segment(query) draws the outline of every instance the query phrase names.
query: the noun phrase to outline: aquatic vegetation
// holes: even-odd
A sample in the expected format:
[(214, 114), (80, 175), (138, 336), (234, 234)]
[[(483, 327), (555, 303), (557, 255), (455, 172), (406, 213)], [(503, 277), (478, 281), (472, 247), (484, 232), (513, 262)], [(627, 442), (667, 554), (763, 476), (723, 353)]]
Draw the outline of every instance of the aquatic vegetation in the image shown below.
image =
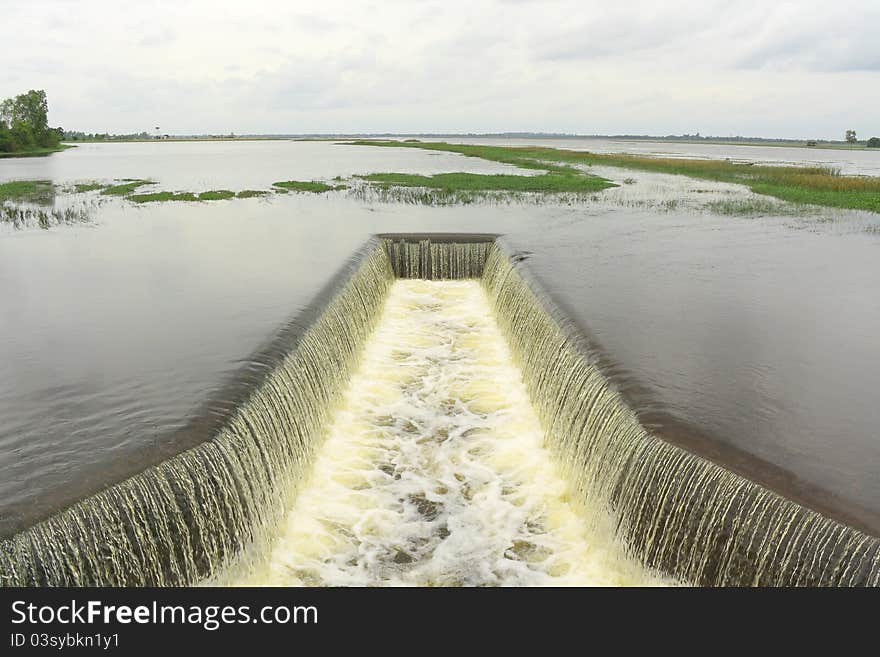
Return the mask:
[[(744, 185), (756, 193), (772, 196), (791, 202), (880, 212), (880, 177), (844, 176), (837, 169), (822, 167), (774, 166), (724, 160), (666, 158), (621, 154), (605, 154), (535, 146), (513, 147), (452, 144), (441, 142), (415, 142), (368, 140), (355, 140), (347, 144), (383, 147), (414, 148), (454, 153), (509, 164), (528, 169), (546, 169), (551, 172), (560, 170), (569, 171), (572, 165), (584, 166), (601, 165), (681, 175), (710, 180)], [(560, 162), (570, 166), (559, 167)]]
[(197, 198), (201, 201), (222, 200), (230, 199), (236, 196), (235, 192), (228, 190), (209, 190), (198, 194)]
[(166, 201), (195, 201), (200, 200), (198, 195), (192, 192), (178, 192), (163, 191), (159, 192), (126, 195), (125, 199), (137, 203), (142, 203)]
[(468, 191), (432, 188), (361, 184), (353, 186), (349, 192), (351, 198), (370, 203), (399, 203), (415, 205), (438, 206), (467, 205), (479, 202), (510, 202), (518, 196), (510, 193), (502, 194), (478, 191)]
[(0, 183), (0, 201), (21, 201), (29, 203), (38, 203), (42, 205), (51, 204), (55, 197), (55, 187), (50, 180), (14, 180), (10, 182)]
[(166, 191), (127, 195), (125, 199), (137, 203), (173, 201), (184, 201), (188, 202), (226, 200), (234, 198), (247, 198), (258, 197), (268, 195), (269, 191), (247, 190), (237, 193), (230, 190), (209, 190), (201, 192), (180, 191), (176, 192)]
[(122, 179), (122, 181), (118, 184), (108, 186), (103, 189), (101, 193), (105, 195), (124, 196), (131, 194), (140, 187), (147, 185), (153, 185), (157, 182), (146, 179)]
[(810, 206), (781, 202), (760, 198), (736, 198), (711, 201), (704, 206), (709, 211), (716, 214), (735, 216), (800, 216), (817, 213), (818, 209), (814, 206)]
[(348, 186), (340, 184), (333, 185), (318, 181), (304, 181), (290, 180), (288, 181), (282, 181), (273, 183), (273, 187), (279, 188), (281, 190), (299, 192), (305, 192), (320, 193), (345, 189)]
[(480, 174), (459, 172), (437, 174), (429, 176), (401, 173), (377, 173), (360, 177), (364, 180), (386, 186), (421, 187), (455, 191), (505, 191), (531, 193), (556, 193), (573, 192), (577, 193), (590, 192), (616, 186), (606, 179), (586, 174), (574, 169), (562, 171), (555, 170), (539, 175)]
[(521, 204), (538, 205), (556, 204), (563, 205), (572, 205), (607, 200), (598, 195), (574, 192), (543, 194), (529, 192), (415, 187), (362, 183), (352, 185), (348, 193), (351, 198), (370, 203), (395, 203), (443, 207), (447, 206), (466, 205), (481, 203), (499, 205)]
[(41, 204), (51, 204), (55, 195), (55, 187), (51, 181), (41, 180), (23, 180), (19, 181), (15, 181), (0, 183), (0, 202), (5, 201), (18, 201)]
[(17, 229), (36, 228), (47, 229), (60, 225), (87, 223), (91, 221), (91, 212), (96, 202), (77, 203), (63, 207), (55, 207), (59, 191), (66, 191), (48, 180), (23, 180), (0, 183), (0, 222), (11, 225)]
[[(440, 190), (439, 194), (422, 194), (422, 202), (432, 204), (468, 203), (483, 199), (501, 200), (497, 197), (483, 196), (488, 192), (502, 192), (510, 194), (580, 194), (591, 193), (618, 186), (607, 179), (587, 173), (575, 167), (558, 165), (522, 157), (503, 148), (487, 147), (491, 150), (487, 159), (542, 173), (535, 175), (486, 174), (459, 172), (422, 175), (403, 173), (375, 173), (357, 177), (377, 187), (392, 188), (409, 187), (430, 190)], [(431, 146), (418, 141), (394, 142), (412, 147)], [(393, 142), (378, 142), (361, 141), (352, 143), (389, 145)], [(410, 195), (408, 202), (419, 202), (416, 196)]]
[(87, 183), (80, 183), (74, 184), (73, 188), (76, 193), (83, 193), (93, 191), (102, 190), (110, 186), (106, 184), (98, 182), (89, 182)]
[(751, 185), (751, 191), (776, 197), (794, 203), (819, 205), (823, 206), (866, 210), (880, 213), (880, 179), (849, 177), (840, 176), (842, 179), (853, 178), (867, 182), (873, 180), (876, 190), (866, 189), (860, 189), (855, 185), (850, 189), (811, 189), (783, 183), (758, 183)]
[(49, 209), (28, 205), (19, 205), (5, 200), (0, 205), (0, 222), (9, 224), (16, 229), (40, 228), (46, 230), (59, 225), (69, 225), (87, 223), (91, 222), (90, 209), (84, 205), (67, 207), (62, 209)]

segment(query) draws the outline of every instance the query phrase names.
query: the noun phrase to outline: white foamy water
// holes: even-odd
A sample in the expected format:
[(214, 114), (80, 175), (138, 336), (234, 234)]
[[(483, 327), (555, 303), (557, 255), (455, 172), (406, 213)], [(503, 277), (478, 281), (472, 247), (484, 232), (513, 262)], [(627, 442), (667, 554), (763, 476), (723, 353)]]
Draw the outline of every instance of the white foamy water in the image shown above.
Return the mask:
[(279, 585), (640, 585), (661, 583), (660, 579), (626, 556), (602, 528), (601, 518), (576, 507), (543, 441), (543, 431), (480, 285), (474, 281), (437, 282), (401, 280), (393, 285), (378, 327), (366, 344), (363, 360), (333, 418), (309, 479), (303, 486), (276, 539), (267, 563), (240, 583)]

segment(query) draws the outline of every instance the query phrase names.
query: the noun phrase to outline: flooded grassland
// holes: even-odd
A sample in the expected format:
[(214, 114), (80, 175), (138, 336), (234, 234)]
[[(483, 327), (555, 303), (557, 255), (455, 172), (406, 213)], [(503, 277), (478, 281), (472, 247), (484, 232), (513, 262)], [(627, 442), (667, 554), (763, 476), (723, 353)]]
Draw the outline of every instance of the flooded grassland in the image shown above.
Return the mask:
[[(223, 386), (244, 369), (261, 367), (253, 356), (282, 326), (303, 311), (368, 235), (379, 232), (487, 232), (507, 234), (533, 272), (592, 340), (609, 379), (652, 431), (727, 462), (874, 533), (880, 530), (878, 410), (871, 393), (880, 383), (876, 336), (880, 323), (880, 214), (870, 211), (876, 179), (865, 179), (857, 203), (816, 204), (816, 197), (838, 199), (852, 190), (826, 189), (817, 196), (766, 193), (753, 165), (715, 175), (681, 175), (685, 163), (624, 166), (617, 160), (529, 151), (469, 157), (459, 149), (389, 148), (314, 142), (96, 144), (74, 148), (42, 161), (0, 161), (0, 305), (0, 527), (7, 536), (115, 478), (118, 464), (138, 453), (174, 450), (169, 438), (195, 416), (224, 408)], [(378, 330), (333, 422), (310, 483), (289, 516), (264, 574), (265, 581), (296, 583), (613, 583), (651, 580), (604, 548), (603, 538), (577, 535), (579, 509), (568, 506), (551, 457), (540, 450), (540, 434), (486, 310), (466, 283), (444, 287), (398, 285), (385, 312), (408, 315)], [(471, 333), (480, 333), (485, 382), (456, 354), (473, 348)], [(479, 566), (463, 568), (446, 557), (449, 539), (459, 554), (483, 555)], [(821, 173), (810, 184), (831, 186), (852, 177)], [(408, 422), (440, 440), (412, 441)]]

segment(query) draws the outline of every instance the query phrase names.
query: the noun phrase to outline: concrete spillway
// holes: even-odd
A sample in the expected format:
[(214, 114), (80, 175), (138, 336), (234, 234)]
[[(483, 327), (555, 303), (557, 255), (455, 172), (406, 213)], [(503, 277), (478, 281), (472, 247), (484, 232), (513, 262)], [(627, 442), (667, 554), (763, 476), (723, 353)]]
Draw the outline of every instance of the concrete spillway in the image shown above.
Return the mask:
[(291, 337), (267, 371), (223, 422), (198, 444), (56, 514), (4, 542), (0, 566), (6, 584), (187, 584), (202, 581), (236, 581), (287, 584), (446, 584), (653, 583), (665, 579), (712, 584), (880, 585), (880, 540), (818, 514), (717, 465), (651, 436), (592, 363), (586, 343), (502, 241), (490, 236), (377, 236), (358, 255), (302, 331)]
[(569, 497), (569, 489), (543, 444), (544, 432), (491, 311), (484, 291), (477, 281), (399, 280), (391, 287), (377, 328), (367, 341), (359, 366), (335, 412), (313, 468), (274, 542), (268, 562), (242, 581), (253, 584), (296, 585), (607, 585), (655, 583), (658, 578), (629, 557), (607, 529), (604, 534)]

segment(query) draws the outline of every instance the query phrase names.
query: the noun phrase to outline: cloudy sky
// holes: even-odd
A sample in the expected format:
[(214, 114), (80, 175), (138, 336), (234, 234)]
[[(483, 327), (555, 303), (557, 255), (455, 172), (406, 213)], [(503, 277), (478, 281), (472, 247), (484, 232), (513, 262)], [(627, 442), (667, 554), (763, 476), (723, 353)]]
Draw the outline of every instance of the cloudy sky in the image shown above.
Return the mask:
[(880, 1), (767, 2), (760, 0), (633, 1), (543, 0), (403, 2), (308, 1), (121, 1), (0, 0), (3, 21), (0, 64), (0, 98), (36, 87), (48, 91), (51, 123), (75, 130), (128, 133), (160, 127), (166, 133), (449, 132), (541, 131), (593, 134), (701, 134), (839, 138), (851, 127), (862, 137), (880, 133)]

